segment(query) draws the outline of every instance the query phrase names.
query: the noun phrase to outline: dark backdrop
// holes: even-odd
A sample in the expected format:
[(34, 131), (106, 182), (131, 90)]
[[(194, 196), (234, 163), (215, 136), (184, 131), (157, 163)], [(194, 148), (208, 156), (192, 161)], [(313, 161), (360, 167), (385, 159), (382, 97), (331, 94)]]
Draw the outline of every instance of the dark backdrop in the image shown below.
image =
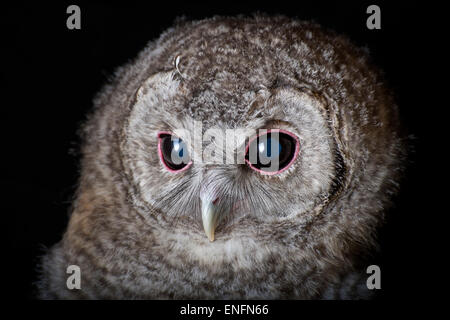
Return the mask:
[[(216, 15), (250, 14), (257, 11), (270, 14), (279, 13), (315, 21), (347, 35), (358, 45), (368, 47), (374, 63), (384, 70), (387, 83), (395, 92), (404, 122), (411, 136), (412, 148), (406, 177), (390, 215), (389, 224), (380, 231), (381, 254), (373, 257), (373, 263), (381, 265), (382, 274), (382, 289), (378, 295), (378, 299), (397, 299), (422, 295), (421, 288), (430, 278), (420, 270), (427, 265), (429, 248), (423, 241), (430, 233), (423, 225), (421, 217), (430, 210), (424, 198), (424, 182), (427, 176), (426, 157), (426, 136), (431, 125), (425, 121), (423, 111), (428, 102), (420, 94), (423, 88), (422, 74), (428, 66), (422, 61), (425, 48), (417, 44), (427, 38), (424, 19), (427, 15), (421, 6), (409, 3), (390, 4), (378, 1), (382, 14), (382, 30), (370, 30), (366, 29), (366, 8), (372, 2), (350, 3), (332, 3), (299, 0), (287, 3), (274, 1), (270, 4), (235, 2), (178, 3), (171, 1), (161, 1), (154, 7), (151, 2), (114, 4), (101, 3), (91, 4), (77, 1), (49, 4), (31, 4), (9, 5), (1, 8), (1, 49), (6, 56), (1, 67), (2, 93), (1, 113), (2, 135), (1, 213), (6, 231), (6, 250), (8, 254), (6, 280), (10, 288), (10, 298), (34, 298), (33, 282), (36, 278), (36, 266), (43, 249), (59, 241), (67, 223), (71, 199), (77, 182), (79, 156), (77, 130), (91, 106), (94, 95), (112, 75), (115, 68), (135, 57), (148, 41), (155, 38), (179, 16), (196, 19)], [(67, 30), (66, 25), (66, 7), (72, 3), (81, 6), (81, 30)]]

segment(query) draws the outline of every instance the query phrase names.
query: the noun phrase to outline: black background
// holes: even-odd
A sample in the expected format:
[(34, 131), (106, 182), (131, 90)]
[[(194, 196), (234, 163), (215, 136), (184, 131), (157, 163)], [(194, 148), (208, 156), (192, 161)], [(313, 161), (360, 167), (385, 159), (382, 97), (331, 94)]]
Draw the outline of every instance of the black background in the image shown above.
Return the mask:
[[(196, 19), (218, 15), (250, 14), (258, 11), (271, 14), (278, 13), (315, 21), (350, 37), (356, 44), (369, 48), (373, 62), (384, 70), (387, 83), (394, 92), (411, 139), (411, 150), (407, 173), (394, 206), (390, 211), (389, 223), (380, 231), (381, 254), (373, 257), (373, 263), (382, 266), (382, 288), (377, 299), (395, 300), (434, 295), (424, 289), (431, 276), (426, 268), (436, 263), (431, 257), (432, 246), (423, 240), (432, 236), (422, 218), (433, 214), (426, 197), (432, 192), (426, 185), (428, 175), (427, 152), (430, 142), (428, 135), (432, 127), (424, 110), (429, 110), (428, 101), (421, 93), (424, 89), (423, 75), (430, 66), (423, 60), (429, 50), (424, 43), (431, 41), (427, 32), (430, 15), (424, 4), (400, 3), (395, 5), (382, 2), (331, 3), (316, 1), (273, 2), (269, 4), (240, 2), (200, 2), (196, 3), (165, 1), (152, 5), (151, 1), (119, 4), (98, 3), (94, 4), (75, 1), (49, 4), (25, 4), (3, 6), (1, 10), (1, 51), (6, 55), (1, 68), (2, 104), (1, 108), (2, 136), (1, 212), (6, 233), (6, 250), (8, 254), (6, 277), (10, 299), (33, 299), (35, 291), (32, 284), (36, 279), (36, 265), (44, 249), (60, 240), (67, 223), (70, 204), (77, 180), (79, 156), (77, 131), (92, 103), (93, 97), (113, 74), (115, 68), (135, 57), (148, 41), (154, 39), (179, 16)], [(368, 30), (366, 26), (366, 7), (374, 3), (382, 8), (382, 30)], [(72, 3), (81, 6), (81, 30), (67, 30), (66, 25), (66, 7)], [(431, 12), (441, 10), (433, 7)]]

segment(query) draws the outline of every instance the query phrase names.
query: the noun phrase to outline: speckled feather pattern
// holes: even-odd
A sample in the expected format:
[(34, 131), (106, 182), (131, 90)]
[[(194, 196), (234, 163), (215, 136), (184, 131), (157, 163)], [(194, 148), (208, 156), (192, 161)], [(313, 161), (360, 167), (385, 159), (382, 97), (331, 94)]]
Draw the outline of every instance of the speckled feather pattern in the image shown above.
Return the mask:
[[(43, 259), (40, 289), (42, 299), (231, 299), (240, 298), (351, 299), (368, 297), (362, 260), (376, 248), (374, 236), (397, 189), (405, 152), (396, 106), (378, 71), (369, 64), (366, 52), (355, 47), (345, 38), (314, 24), (283, 17), (219, 17), (198, 21), (180, 21), (147, 46), (134, 61), (118, 69), (113, 82), (107, 85), (96, 98), (94, 111), (83, 128), (83, 137), (81, 173), (69, 225), (61, 242), (54, 246)], [(193, 151), (193, 166), (176, 175), (164, 169), (158, 158), (156, 133), (161, 130), (192, 130), (193, 120), (201, 122), (204, 133), (209, 128), (232, 129), (243, 128), (243, 140), (250, 129), (275, 128), (289, 130), (300, 139), (300, 153), (294, 164), (280, 175), (264, 176), (249, 169), (245, 164), (211, 165), (194, 160), (200, 156)], [(205, 188), (221, 195), (222, 207), (238, 207), (223, 213), (215, 242), (209, 242), (201, 226), (199, 195)], [(72, 263), (81, 267), (81, 290), (67, 290), (65, 269)]]

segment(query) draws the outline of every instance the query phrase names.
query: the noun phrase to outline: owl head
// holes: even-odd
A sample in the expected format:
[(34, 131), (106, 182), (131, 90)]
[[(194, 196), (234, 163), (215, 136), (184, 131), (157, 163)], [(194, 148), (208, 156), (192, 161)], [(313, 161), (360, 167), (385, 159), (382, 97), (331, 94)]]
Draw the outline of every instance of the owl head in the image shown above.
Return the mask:
[[(120, 192), (126, 194), (126, 200), (158, 237), (198, 259), (206, 259), (230, 261), (240, 253), (265, 248), (267, 252), (291, 248), (299, 249), (298, 255), (345, 260), (361, 246), (372, 245), (374, 231), (382, 220), (391, 195), (396, 188), (403, 150), (396, 107), (379, 74), (370, 64), (365, 51), (356, 48), (345, 38), (312, 24), (283, 17), (215, 18), (195, 22), (182, 22), (151, 43), (131, 64), (118, 70), (117, 79), (97, 97), (97, 110), (86, 127), (85, 167), (95, 167), (101, 163), (103, 176), (120, 184)], [(88, 154), (97, 154), (99, 149), (104, 150), (101, 159)]]

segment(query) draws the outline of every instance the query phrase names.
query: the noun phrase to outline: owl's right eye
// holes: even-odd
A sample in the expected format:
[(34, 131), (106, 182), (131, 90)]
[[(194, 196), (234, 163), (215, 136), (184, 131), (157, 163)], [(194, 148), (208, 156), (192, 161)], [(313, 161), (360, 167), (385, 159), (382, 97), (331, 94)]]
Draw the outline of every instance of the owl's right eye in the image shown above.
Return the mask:
[(186, 143), (180, 138), (176, 136), (169, 132), (158, 132), (158, 151), (160, 159), (162, 163), (167, 170), (171, 172), (180, 172), (185, 170), (192, 164)]
[(252, 169), (262, 174), (271, 175), (279, 174), (284, 171), (292, 165), (298, 154), (299, 150), (299, 139), (292, 133), (286, 130), (272, 129), (264, 133), (259, 135), (250, 140), (246, 148), (245, 160)]

